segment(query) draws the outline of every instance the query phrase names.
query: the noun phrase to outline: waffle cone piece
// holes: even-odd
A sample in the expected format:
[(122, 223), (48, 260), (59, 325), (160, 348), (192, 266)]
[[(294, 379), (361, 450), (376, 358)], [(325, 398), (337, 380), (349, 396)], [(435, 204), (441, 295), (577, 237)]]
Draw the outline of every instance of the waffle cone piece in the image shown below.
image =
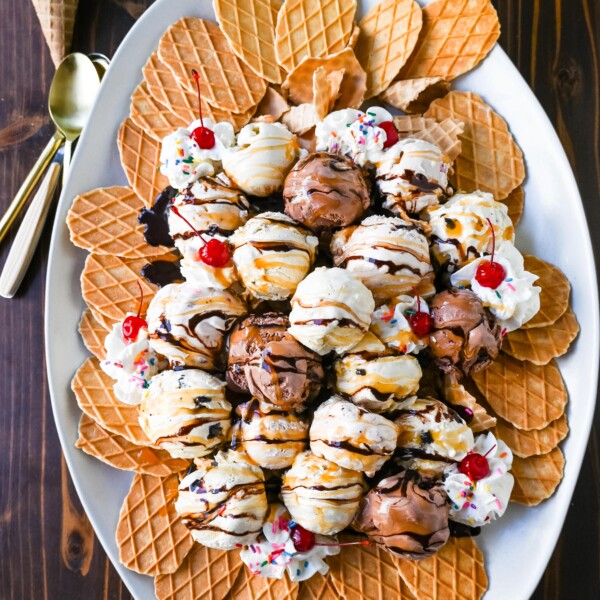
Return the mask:
[(489, 414), (485, 408), (477, 403), (476, 399), (456, 378), (451, 375), (445, 375), (443, 384), (444, 388), (444, 398), (454, 407), (462, 407), (471, 417), (468, 423), (472, 431), (476, 433), (490, 429), (496, 425), (497, 419)]
[(290, 0), (285, 2), (278, 15), (276, 26), (276, 55), (279, 63), (288, 73), (294, 70), (305, 57), (324, 57), (341, 51), (347, 46), (354, 27), (354, 17), (356, 10), (356, 0)]
[(155, 593), (158, 600), (224, 600), (228, 595), (243, 565), (238, 551), (226, 551), (209, 548), (195, 543), (192, 549), (175, 572), (171, 574), (159, 575), (155, 578)]
[(71, 386), (81, 410), (104, 429), (120, 436), (130, 442), (139, 446), (150, 445), (150, 441), (140, 427), (138, 421), (138, 411), (137, 407), (125, 404), (116, 399), (113, 392), (113, 380), (103, 372), (97, 359), (93, 357), (87, 359), (77, 371), (72, 381)]
[(168, 184), (168, 179), (159, 172), (161, 147), (159, 142), (128, 118), (121, 125), (117, 140), (123, 168), (130, 186), (147, 207), (151, 207), (156, 197)]
[(283, 79), (283, 73), (277, 61), (275, 50), (275, 27), (278, 13), (284, 0), (214, 0), (213, 4), (218, 22), (234, 53), (259, 76), (272, 83), (279, 84)]
[(442, 98), (434, 101), (425, 115), (440, 121), (449, 117), (464, 123), (464, 131), (461, 136), (462, 150), (454, 165), (454, 175), (450, 178), (454, 188), (468, 192), (479, 190), (492, 193), (496, 200), (504, 199), (523, 182), (525, 175), (525, 167), (522, 153), (511, 134), (505, 121), (477, 95), (471, 92), (453, 91)]
[(178, 494), (178, 476), (174, 474), (164, 478), (136, 474), (121, 509), (116, 535), (120, 560), (126, 567), (139, 573), (151, 575), (174, 573), (192, 548), (193, 538), (175, 511), (174, 502)]
[(358, 108), (363, 101), (366, 88), (367, 76), (351, 48), (347, 48), (336, 54), (321, 58), (312, 58), (308, 57), (299, 64), (288, 76), (281, 88), (289, 93), (289, 101), (299, 105), (312, 102), (314, 98), (314, 92), (311, 84), (314, 72), (323, 67), (329, 76), (338, 71), (344, 71), (343, 77), (339, 87), (338, 95), (333, 107), (334, 111), (350, 107)]
[(450, 90), (450, 84), (440, 77), (426, 77), (422, 78), (403, 80), (395, 82), (386, 89), (380, 94), (380, 98), (392, 106), (401, 110), (406, 113), (423, 113), (428, 109), (431, 102), (445, 95)]
[(133, 444), (123, 437), (106, 430), (87, 415), (83, 413), (79, 426), (79, 437), (75, 446), (90, 455), (116, 468), (159, 477), (166, 477), (174, 473), (178, 473), (188, 468), (190, 463), (186, 460), (172, 458), (169, 453), (163, 450)]
[(280, 121), (293, 133), (300, 135), (304, 134), (313, 129), (319, 120), (314, 104), (310, 103), (307, 103), (291, 107), (290, 110), (283, 114)]
[(416, 45), (422, 25), (422, 11), (418, 4), (412, 0), (383, 0), (372, 8), (359, 23), (360, 33), (354, 48), (357, 57), (367, 74), (367, 90), (365, 98), (370, 98), (377, 95), (386, 89), (404, 65)]
[(285, 99), (277, 90), (270, 86), (269, 86), (263, 98), (257, 107), (255, 114), (253, 116), (255, 119), (263, 117), (272, 118), (274, 122), (281, 119), (282, 115), (291, 108)]
[(169, 28), (162, 37), (159, 45), (158, 54), (161, 61), (170, 69), (181, 85), (191, 91), (196, 90), (192, 75), (192, 69), (196, 69), (200, 76), (200, 84), (206, 101), (213, 106), (232, 112), (244, 112), (257, 105), (266, 91), (267, 83), (234, 54), (226, 38), (215, 23), (194, 18), (183, 18)]
[(474, 539), (469, 537), (457, 538), (452, 537), (434, 556), (418, 561), (413, 561), (394, 558), (401, 576), (412, 593), (420, 600), (475, 600), (481, 598), (487, 589), (488, 585), (488, 579), (485, 571), (484, 558)]
[(400, 598), (404, 600), (405, 596), (401, 591), (402, 581), (396, 563), (390, 553), (374, 545), (370, 546), (357, 545), (342, 548), (341, 554), (334, 557), (329, 557), (330, 575), (340, 598), (347, 600), (386, 600)]
[(144, 258), (163, 254), (169, 250), (159, 246), (149, 246), (144, 237), (144, 227), (137, 221), (144, 204), (131, 188), (115, 186), (106, 188), (98, 188), (76, 197), (68, 213), (67, 222), (72, 242), (77, 246), (94, 253), (130, 258)]
[(500, 32), (500, 26), (496, 12), (489, 0), (436, 0), (423, 9), (423, 25), (416, 47), (399, 75), (398, 79), (410, 79), (426, 77), (440, 77), (450, 80), (472, 69), (488, 54), (498, 39)]
[(108, 333), (118, 321), (110, 318), (97, 311), (93, 308), (88, 306), (88, 310), (89, 310), (94, 320), (100, 325), (105, 328)]
[(106, 359), (106, 351), (104, 347), (104, 342), (109, 330), (97, 321), (89, 309), (86, 309), (82, 315), (78, 328), (80, 334), (86, 347), (94, 356), (100, 360)]
[(542, 367), (525, 361), (519, 361), (501, 352), (496, 361), (482, 371), (472, 374), (472, 378), (480, 391), (496, 414), (519, 429), (530, 431), (543, 429), (550, 423), (562, 416), (568, 397), (558, 366), (554, 360)]
[(237, 600), (296, 600), (299, 590), (299, 584), (296, 582), (291, 582), (286, 575), (281, 579), (271, 579), (252, 575), (244, 565), (239, 572), (238, 576), (231, 590), (231, 597)]
[(51, 56), (54, 63), (57, 67), (70, 50), (73, 34), (76, 15), (79, 0), (33, 0), (33, 4), (41, 25), (44, 36), (49, 47)]
[(501, 202), (508, 206), (508, 214), (514, 225), (516, 226), (521, 219), (524, 210), (525, 198), (524, 186), (522, 185), (514, 189), (505, 199), (501, 200)]
[(300, 583), (298, 596), (298, 600), (339, 600), (339, 595), (334, 585), (330, 574), (324, 576), (317, 572), (310, 578)]
[(535, 284), (542, 288), (540, 299), (540, 310), (531, 320), (524, 324), (523, 329), (546, 326), (553, 324), (564, 314), (569, 305), (570, 283), (564, 274), (555, 266), (533, 255), (524, 255), (524, 266), (526, 270), (531, 272), (540, 277)]
[[(185, 123), (182, 127), (186, 127), (199, 117), (198, 97), (196, 91), (192, 92), (180, 85), (170, 69), (159, 60), (157, 51), (151, 55), (143, 70), (144, 80), (152, 97)], [(226, 121), (232, 124), (236, 133), (242, 127), (249, 122), (254, 106), (249, 111), (234, 113), (216, 108), (201, 100), (203, 116), (216, 122), (221, 121)]]
[(565, 461), (562, 450), (558, 447), (546, 454), (527, 458), (514, 457), (511, 471), (515, 479), (514, 487), (511, 496), (511, 501), (528, 506), (535, 506), (553, 495), (563, 477)]
[(540, 430), (525, 431), (516, 428), (509, 423), (499, 418), (496, 424), (492, 431), (496, 437), (502, 439), (510, 448), (515, 456), (525, 458), (548, 453), (558, 446), (558, 444), (566, 438), (569, 430), (566, 413), (559, 418)]
[[(84, 299), (95, 313), (99, 313), (114, 321), (120, 321), (125, 318), (127, 312), (137, 312), (140, 301), (140, 285), (144, 296), (141, 314), (145, 314), (148, 304), (157, 292), (158, 287), (148, 282), (141, 274), (142, 269), (148, 262), (146, 258), (126, 259), (114, 256), (91, 254), (87, 257), (81, 277), (82, 293)], [(157, 260), (175, 261), (177, 257), (173, 254), (161, 255)]]
[(459, 156), (462, 150), (462, 143), (460, 137), (464, 130), (463, 123), (452, 118), (446, 118), (439, 122), (434, 119), (413, 115), (402, 115), (404, 116), (394, 117), (394, 123), (399, 132), (401, 138), (410, 137), (427, 141), (437, 146), (453, 161)]
[(580, 329), (576, 318), (570, 306), (565, 313), (553, 324), (545, 327), (525, 329), (519, 329), (509, 333), (504, 340), (502, 348), (504, 352), (519, 360), (526, 360), (537, 365), (544, 365), (548, 363), (554, 358), (561, 356), (566, 353), (578, 334)]

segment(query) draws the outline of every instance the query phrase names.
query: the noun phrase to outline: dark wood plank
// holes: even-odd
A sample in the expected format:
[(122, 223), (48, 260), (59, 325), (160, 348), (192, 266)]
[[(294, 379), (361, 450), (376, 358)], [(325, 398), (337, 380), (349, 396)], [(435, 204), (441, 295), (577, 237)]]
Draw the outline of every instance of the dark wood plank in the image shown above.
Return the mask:
[[(79, 504), (63, 463), (49, 403), (43, 355), (43, 292), (50, 227), (46, 228), (26, 281), (17, 300), (0, 302), (0, 322), (6, 325), (0, 340), (0, 380), (3, 384), (0, 406), (0, 598), (4, 600), (43, 599), (126, 599), (130, 596), (98, 543)], [(495, 0), (502, 24), (502, 44), (533, 89), (557, 129), (576, 173), (594, 240), (600, 240), (600, 96), (600, 5), (592, 0)], [(0, 171), (3, 181), (0, 210), (5, 208), (52, 131), (45, 109), (53, 66), (30, 1), (14, 2), (0, 2)], [(597, 416), (581, 475), (561, 538), (545, 575), (533, 597), (539, 599), (600, 598), (600, 573), (598, 568), (600, 497), (600, 416)], [(73, 49), (112, 54), (125, 34), (151, 0), (80, 0)], [(12, 236), (0, 248), (0, 264), (6, 257)], [(596, 258), (600, 258), (600, 247), (595, 243)]]

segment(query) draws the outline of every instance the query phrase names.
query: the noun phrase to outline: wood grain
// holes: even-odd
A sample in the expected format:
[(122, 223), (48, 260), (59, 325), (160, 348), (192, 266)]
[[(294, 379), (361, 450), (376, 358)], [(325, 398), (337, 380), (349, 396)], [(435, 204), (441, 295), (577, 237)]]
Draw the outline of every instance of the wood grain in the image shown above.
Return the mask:
[[(0, 596), (1, 600), (50, 599), (118, 600), (131, 598), (94, 536), (80, 506), (62, 459), (46, 386), (43, 353), (43, 293), (50, 228), (49, 222), (29, 273), (16, 300), (0, 301), (0, 321), (5, 325), (0, 340), (0, 380), (3, 384), (0, 404)], [(533, 89), (558, 131), (576, 174), (595, 244), (596, 259), (600, 265), (600, 79), (600, 3), (593, 0), (494, 0), (502, 25), (501, 43)], [(0, 172), (3, 181), (0, 210), (5, 208), (52, 132), (45, 110), (53, 66), (30, 0), (0, 2)], [(597, 414), (586, 458), (563, 532), (544, 577), (532, 598), (551, 600), (600, 598), (600, 415)], [(82, 52), (99, 51), (110, 56), (150, 0), (80, 0), (73, 47)], [(13, 233), (0, 248), (0, 265), (5, 260)]]

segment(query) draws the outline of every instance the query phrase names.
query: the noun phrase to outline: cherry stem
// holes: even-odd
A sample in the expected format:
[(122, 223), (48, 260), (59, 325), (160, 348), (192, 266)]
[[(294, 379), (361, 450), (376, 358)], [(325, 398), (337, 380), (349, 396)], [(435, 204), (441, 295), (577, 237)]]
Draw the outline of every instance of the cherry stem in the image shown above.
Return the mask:
[(491, 258), (490, 262), (493, 263), (494, 262), (495, 248), (495, 233), (493, 225), (489, 217), (486, 220), (491, 230), (492, 238), (492, 251)]
[(416, 295), (417, 301), (417, 312), (420, 313), (421, 311), (421, 302), (420, 295), (418, 294)]
[(201, 240), (205, 246), (207, 244), (206, 240), (205, 240), (200, 232), (192, 225), (190, 221), (181, 214), (179, 210), (176, 206), (172, 204), (171, 207), (171, 211), (184, 221), (194, 232)]
[(202, 128), (203, 126), (203, 120), (201, 100), (201, 93), (199, 79), (199, 72), (194, 69), (192, 69), (192, 74), (196, 83), (197, 90), (198, 96), (199, 108), (200, 124)]
[(144, 296), (143, 289), (138, 279), (136, 282), (138, 286), (140, 294), (140, 300), (138, 304), (137, 318), (138, 317), (139, 318), (141, 313), (141, 309), (143, 304)]
[(490, 453), (491, 452), (497, 447), (497, 444), (494, 444), (483, 456), (484, 458), (488, 458), (487, 457)]
[(313, 545), (317, 546), (336, 547), (348, 546), (363, 545), (367, 545), (371, 546), (372, 544), (373, 543), (368, 540), (364, 540), (364, 541), (353, 542), (339, 543), (333, 543), (329, 544), (325, 543), (316, 543)]

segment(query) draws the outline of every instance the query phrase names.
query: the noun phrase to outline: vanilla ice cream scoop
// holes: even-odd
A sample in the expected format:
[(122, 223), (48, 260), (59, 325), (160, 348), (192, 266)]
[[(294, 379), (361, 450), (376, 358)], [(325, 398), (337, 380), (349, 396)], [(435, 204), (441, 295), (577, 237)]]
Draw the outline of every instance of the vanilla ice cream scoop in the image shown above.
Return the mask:
[(165, 449), (174, 457), (193, 458), (205, 456), (211, 453), (225, 441), (229, 432), (232, 407), (225, 397), (225, 383), (212, 375), (198, 369), (189, 369), (181, 371), (164, 371), (153, 377), (148, 388), (144, 392), (139, 411), (139, 424), (153, 444)]
[(383, 153), (376, 166), (376, 185), (384, 198), (383, 207), (397, 214), (417, 214), (425, 208), (437, 205), (453, 192), (448, 183), (448, 174), (451, 164), (450, 159), (436, 146), (426, 141), (412, 138), (404, 138)]
[(150, 344), (154, 351), (165, 356), (174, 367), (186, 366), (196, 367), (208, 370), (219, 369), (223, 362), (221, 353), (225, 336), (237, 318), (246, 314), (247, 310), (243, 301), (230, 292), (202, 287), (187, 282), (180, 284), (170, 284), (160, 289), (149, 305), (147, 316)]
[(240, 443), (250, 458), (261, 467), (268, 469), (283, 469), (291, 466), (296, 456), (305, 449), (308, 443), (308, 418), (286, 411), (272, 411), (268, 413), (261, 413), (257, 399), (236, 407), (240, 420), (236, 434), (236, 443)]
[(491, 221), (494, 229), (496, 248), (499, 249), (504, 242), (514, 242), (514, 227), (508, 215), (507, 205), (495, 201), (492, 194), (476, 191), (471, 193), (459, 193), (454, 195), (443, 205), (431, 208), (427, 212), (427, 219), (431, 228), (431, 250), (439, 265), (451, 272), (463, 266), (474, 259), (492, 251), (493, 239), (492, 232), (487, 219)]
[(332, 535), (346, 528), (352, 521), (357, 511), (365, 489), (363, 477), (360, 472), (346, 469), (326, 459), (316, 456), (310, 450), (297, 455), (291, 468), (283, 474), (281, 493), (282, 499), (293, 520), (311, 532), (324, 535)]
[(375, 306), (372, 293), (361, 281), (346, 269), (321, 267), (314, 270), (299, 284), (291, 302), (292, 307), (289, 332), (304, 345), (321, 355), (326, 354), (333, 350), (339, 354), (346, 352), (359, 342), (368, 330)]
[(251, 462), (244, 453), (231, 450), (227, 452), (218, 452), (213, 461), (206, 460), (203, 466), (185, 476), (179, 487), (179, 495), (175, 503), (176, 512), (183, 517), (183, 522), (190, 531), (194, 540), (210, 548), (229, 550), (253, 543), (258, 537), (269, 511), (262, 470)]
[(331, 247), (334, 264), (345, 268), (356, 276), (370, 289), (377, 300), (383, 300), (410, 293), (428, 297), (435, 293), (433, 269), (431, 263), (428, 241), (420, 225), (400, 218), (379, 216), (375, 215), (367, 218), (358, 226), (342, 229), (333, 236)]
[(417, 359), (409, 355), (373, 357), (366, 357), (361, 354), (349, 354), (335, 361), (334, 365), (337, 391), (350, 397), (353, 403), (376, 413), (383, 413), (393, 408), (398, 400), (417, 393), (422, 375), (422, 371)]
[(265, 197), (282, 190), (285, 177), (300, 155), (300, 149), (296, 137), (281, 123), (254, 122), (247, 125), (239, 132), (237, 139), (237, 145), (226, 153), (223, 158), (223, 169), (233, 182), (234, 186), (248, 194), (261, 197)]
[(233, 257), (240, 278), (249, 293), (257, 298), (267, 300), (283, 300), (289, 298), (310, 269), (316, 257), (318, 238), (307, 229), (283, 213), (265, 212), (251, 219), (233, 234), (230, 240), (234, 248)]
[(334, 396), (316, 408), (309, 433), (311, 450), (317, 456), (321, 456), (345, 468), (370, 473), (377, 472), (391, 456), (396, 448), (399, 431), (398, 426), (392, 421), (378, 414), (372, 413), (338, 396)]

